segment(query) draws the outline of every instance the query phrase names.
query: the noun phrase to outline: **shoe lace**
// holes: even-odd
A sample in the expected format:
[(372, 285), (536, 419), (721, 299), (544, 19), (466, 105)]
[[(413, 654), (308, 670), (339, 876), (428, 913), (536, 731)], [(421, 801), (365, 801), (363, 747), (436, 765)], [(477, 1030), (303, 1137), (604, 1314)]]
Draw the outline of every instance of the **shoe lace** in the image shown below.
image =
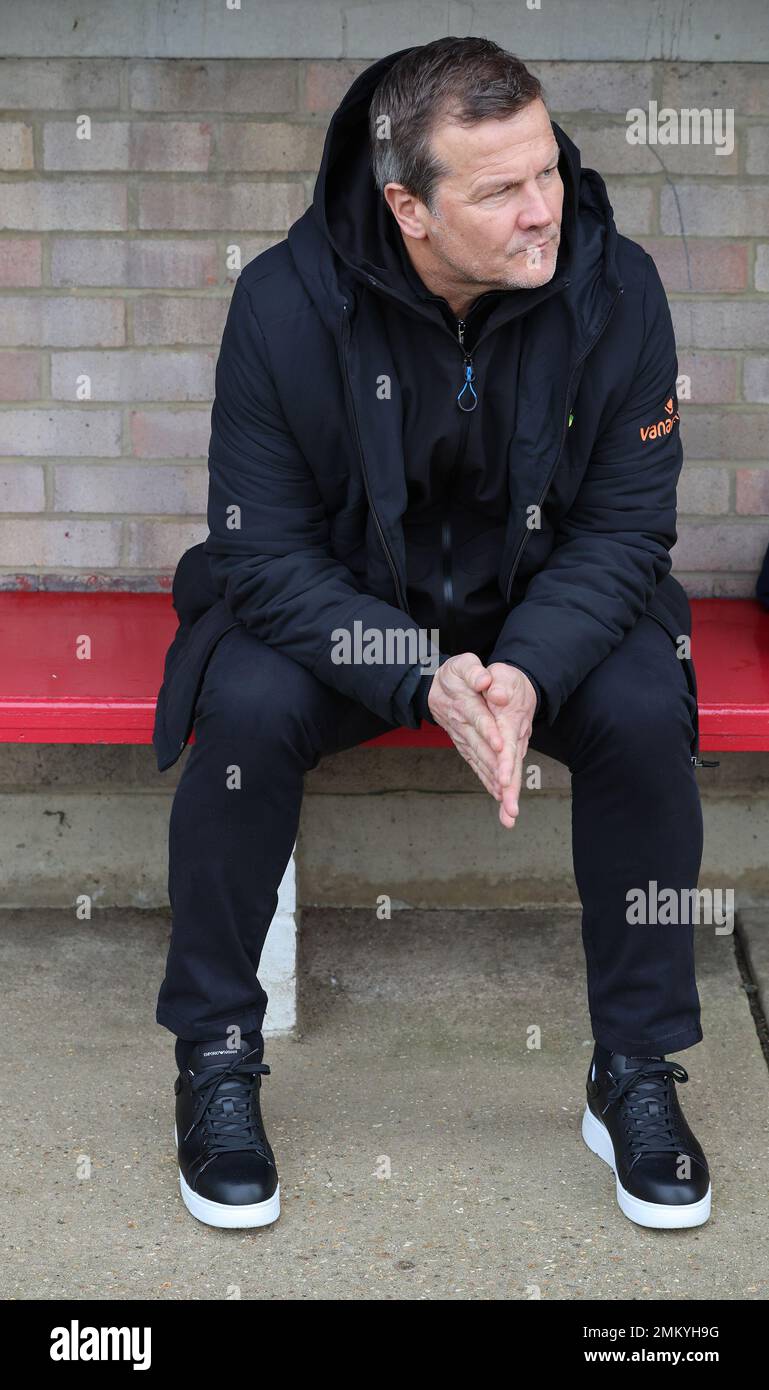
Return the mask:
[[(206, 1138), (206, 1149), (209, 1155), (223, 1152), (256, 1150), (268, 1157), (258, 1109), (253, 1096), (254, 1078), (258, 1075), (270, 1075), (270, 1068), (265, 1063), (249, 1060), (255, 1056), (257, 1049), (253, 1049), (248, 1053), (236, 1055), (231, 1063), (214, 1071), (207, 1069), (193, 1077), (190, 1088), (197, 1099), (191, 1124), (186, 1139), (197, 1125), (203, 1125)], [(220, 1095), (220, 1089), (224, 1083), (229, 1083), (227, 1091)], [(233, 1089), (232, 1082), (241, 1083), (239, 1090)]]
[(650, 1153), (684, 1152), (686, 1146), (675, 1105), (675, 1093), (671, 1082), (688, 1082), (688, 1072), (679, 1064), (666, 1061), (649, 1060), (613, 1079), (613, 1084), (608, 1092), (603, 1114), (613, 1104), (624, 1100), (623, 1118), (633, 1161)]

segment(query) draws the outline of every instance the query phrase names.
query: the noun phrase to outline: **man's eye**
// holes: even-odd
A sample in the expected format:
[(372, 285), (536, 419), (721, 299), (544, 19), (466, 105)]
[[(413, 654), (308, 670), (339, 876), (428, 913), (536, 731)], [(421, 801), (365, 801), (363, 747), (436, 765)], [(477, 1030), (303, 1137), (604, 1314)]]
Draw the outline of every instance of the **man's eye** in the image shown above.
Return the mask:
[[(503, 187), (493, 191), (486, 195), (484, 200), (487, 200), (502, 197), (509, 191), (518, 185), (512, 184), (508, 184)], [(557, 161), (554, 165), (542, 172), (541, 177), (553, 174), (557, 169)]]

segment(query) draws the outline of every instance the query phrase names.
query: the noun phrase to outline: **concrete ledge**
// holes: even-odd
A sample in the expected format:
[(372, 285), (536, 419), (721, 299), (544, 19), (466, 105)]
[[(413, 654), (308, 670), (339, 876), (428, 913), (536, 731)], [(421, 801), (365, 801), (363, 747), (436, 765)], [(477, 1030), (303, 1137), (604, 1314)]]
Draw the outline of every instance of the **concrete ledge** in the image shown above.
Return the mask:
[[(298, 905), (370, 907), (383, 892), (398, 906), (450, 907), (573, 906), (578, 902), (571, 861), (569, 774), (564, 767), (538, 755), (543, 790), (525, 791), (518, 828), (509, 835), (500, 828), (492, 802), (461, 759), (450, 750), (355, 749), (324, 760), (307, 778), (298, 845)], [(94, 906), (167, 907), (167, 820), (172, 796), (187, 754), (168, 773), (158, 774), (151, 748), (0, 745), (0, 900), (7, 906), (71, 907), (79, 893), (90, 893)], [(701, 887), (734, 887), (738, 910), (769, 896), (769, 754), (722, 754), (720, 768), (699, 771), (706, 835)], [(294, 904), (285, 901), (278, 910), (291, 914)]]
[[(305, 796), (412, 790), (439, 792), (465, 792), (486, 796), (486, 792), (459, 755), (451, 749), (430, 748), (413, 750), (406, 748), (371, 747), (353, 749), (323, 759), (316, 769), (306, 775)], [(702, 755), (719, 761), (719, 768), (699, 770), (698, 777), (703, 799), (728, 795), (742, 796), (769, 790), (769, 752), (721, 753)], [(526, 758), (527, 770), (536, 764), (541, 770), (541, 790), (528, 796), (569, 792), (571, 775), (564, 765), (531, 749)], [(3, 779), (0, 765), (0, 786)]]
[(343, 796), (306, 797), (298, 845), (298, 893), (302, 904), (368, 906), (384, 893), (397, 904), (424, 908), (482, 906), (572, 905), (578, 901), (571, 865), (570, 805), (567, 796), (532, 796), (524, 801), (517, 831), (508, 834), (499, 824), (496, 805), (486, 793), (424, 793), (413, 791), (355, 797)]

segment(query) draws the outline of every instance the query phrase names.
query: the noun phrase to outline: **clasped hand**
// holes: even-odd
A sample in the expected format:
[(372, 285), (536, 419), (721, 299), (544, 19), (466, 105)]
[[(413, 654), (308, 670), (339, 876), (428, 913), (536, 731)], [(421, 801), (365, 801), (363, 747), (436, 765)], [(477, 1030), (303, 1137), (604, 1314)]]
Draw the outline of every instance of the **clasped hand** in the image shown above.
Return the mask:
[(450, 658), (437, 669), (430, 686), (428, 704), (433, 717), (448, 733), (457, 749), (499, 805), (499, 819), (504, 828), (513, 828), (518, 815), (523, 764), (532, 730), (532, 722), (537, 702), (535, 687), (524, 673), (508, 663), (497, 662), (485, 667), (475, 653), (464, 653)]

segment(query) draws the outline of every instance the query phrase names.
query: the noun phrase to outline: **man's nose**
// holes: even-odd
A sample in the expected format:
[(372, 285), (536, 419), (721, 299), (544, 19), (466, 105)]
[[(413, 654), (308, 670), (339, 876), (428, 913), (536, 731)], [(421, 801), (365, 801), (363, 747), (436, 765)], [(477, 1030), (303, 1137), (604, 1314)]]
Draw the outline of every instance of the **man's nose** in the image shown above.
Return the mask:
[(533, 227), (543, 227), (552, 223), (553, 219), (551, 210), (540, 188), (534, 183), (530, 188), (526, 187), (523, 207), (519, 209), (518, 224), (524, 231)]

